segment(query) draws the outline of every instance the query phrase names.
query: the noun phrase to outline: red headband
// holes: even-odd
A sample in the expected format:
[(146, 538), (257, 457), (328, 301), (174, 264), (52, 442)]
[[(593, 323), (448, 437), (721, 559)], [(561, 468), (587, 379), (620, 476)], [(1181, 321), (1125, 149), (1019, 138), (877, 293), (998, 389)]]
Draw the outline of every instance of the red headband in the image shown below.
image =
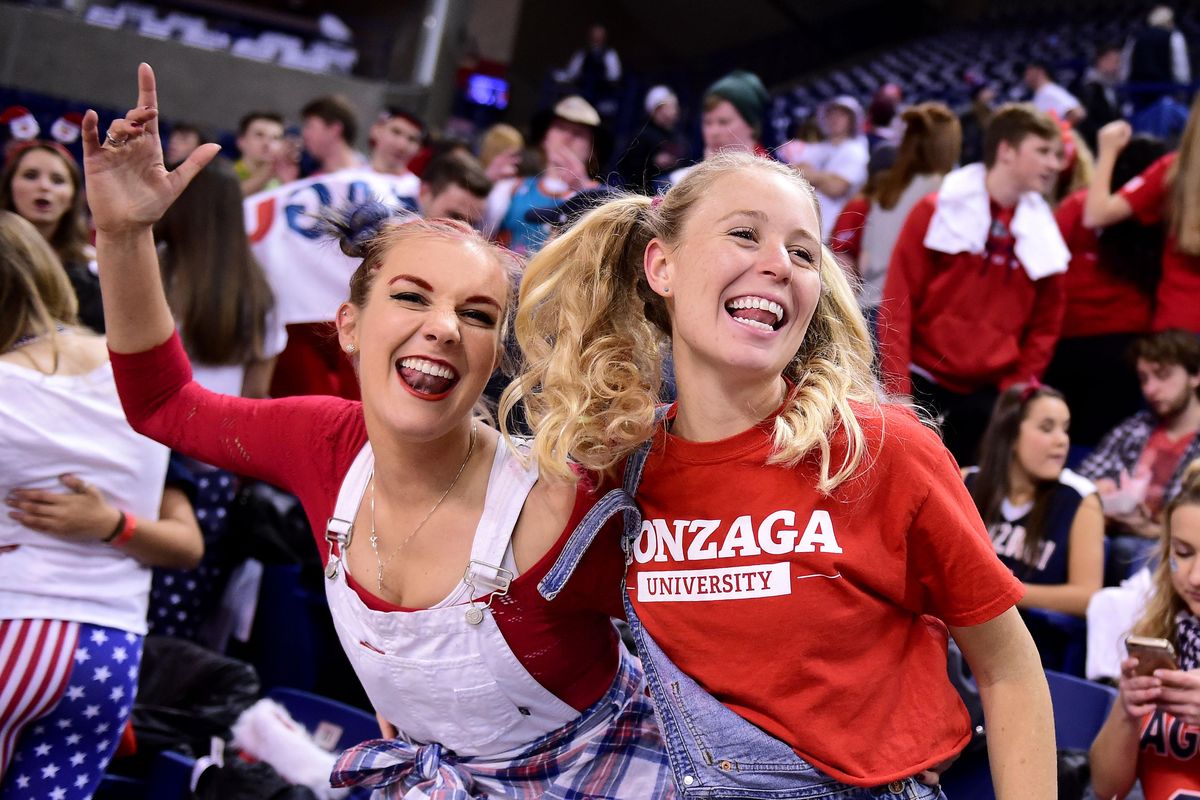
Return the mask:
[(1019, 401), (1022, 406), (1026, 404), (1038, 391), (1047, 387), (1035, 376), (1031, 376), (1020, 393)]

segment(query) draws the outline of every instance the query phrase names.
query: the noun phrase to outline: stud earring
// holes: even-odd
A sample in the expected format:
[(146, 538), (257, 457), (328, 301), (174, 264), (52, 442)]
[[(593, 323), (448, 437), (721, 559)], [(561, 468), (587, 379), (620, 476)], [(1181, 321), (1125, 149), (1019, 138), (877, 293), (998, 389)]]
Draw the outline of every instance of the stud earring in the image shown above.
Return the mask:
[(344, 349), (347, 354), (354, 354), (357, 350), (356, 345), (352, 344), (347, 344)]
[(664, 286), (663, 291), (664, 294), (669, 294), (670, 290), (669, 286)]

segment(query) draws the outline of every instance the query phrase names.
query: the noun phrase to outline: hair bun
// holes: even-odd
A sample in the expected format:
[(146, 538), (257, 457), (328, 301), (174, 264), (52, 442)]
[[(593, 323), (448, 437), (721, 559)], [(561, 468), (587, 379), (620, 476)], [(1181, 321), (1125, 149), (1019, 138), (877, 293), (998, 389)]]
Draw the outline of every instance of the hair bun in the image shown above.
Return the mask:
[(376, 199), (370, 199), (362, 203), (329, 213), (324, 219), (327, 234), (338, 241), (341, 250), (348, 256), (361, 259), (366, 257), (370, 244), (393, 218), (406, 214), (403, 209), (392, 207)]

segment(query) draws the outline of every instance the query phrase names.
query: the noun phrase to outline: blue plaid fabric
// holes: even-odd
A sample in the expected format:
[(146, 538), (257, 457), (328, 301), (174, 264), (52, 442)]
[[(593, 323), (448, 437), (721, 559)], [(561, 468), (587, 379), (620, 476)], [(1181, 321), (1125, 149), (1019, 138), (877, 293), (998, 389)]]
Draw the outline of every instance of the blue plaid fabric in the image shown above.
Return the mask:
[(330, 777), (332, 787), (364, 786), (374, 789), (383, 800), (478, 800), (501, 797), (511, 800), (546, 798), (553, 800), (626, 800), (630, 798), (672, 798), (676, 796), (663, 746), (645, 690), (642, 670), (637, 660), (625, 654), (613, 685), (605, 695), (573, 722), (537, 740), (517, 755), (505, 757), (460, 757), (436, 744), (417, 745), (397, 739), (372, 740), (346, 750), (339, 758)]

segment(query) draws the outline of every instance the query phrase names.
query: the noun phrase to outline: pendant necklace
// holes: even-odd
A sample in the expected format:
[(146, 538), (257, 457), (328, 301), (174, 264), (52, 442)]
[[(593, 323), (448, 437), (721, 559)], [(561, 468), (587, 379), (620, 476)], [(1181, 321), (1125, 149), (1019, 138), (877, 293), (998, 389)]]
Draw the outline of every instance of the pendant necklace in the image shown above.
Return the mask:
[(384, 571), (396, 554), (401, 551), (422, 528), (435, 512), (453, 489), (462, 475), (474, 451), (477, 437), (477, 423), (472, 420), (468, 451), (455, 476), (437, 501), (424, 517), (408, 535), (391, 553), (386, 560), (381, 559), (378, 547), (379, 540), (376, 532), (375, 509), (375, 482), (373, 468), (370, 477), (370, 515), (371, 529), (369, 541), (377, 563), (377, 589), (382, 592)]

